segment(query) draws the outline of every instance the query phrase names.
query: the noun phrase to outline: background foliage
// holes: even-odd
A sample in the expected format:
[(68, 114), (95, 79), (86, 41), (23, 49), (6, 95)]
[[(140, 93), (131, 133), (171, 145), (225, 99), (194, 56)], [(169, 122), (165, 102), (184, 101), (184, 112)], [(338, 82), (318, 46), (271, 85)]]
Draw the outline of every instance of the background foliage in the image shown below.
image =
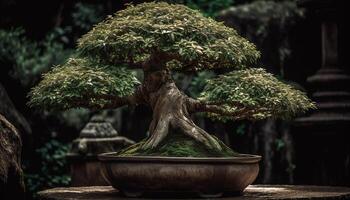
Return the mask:
[(16, 28), (9, 31), (4, 30), (0, 30), (0, 60), (3, 65), (10, 64), (14, 67), (10, 71), (10, 75), (15, 79), (19, 80), (22, 85), (26, 88), (30, 87), (40, 79), (41, 74), (47, 71), (51, 66), (56, 65), (66, 59), (72, 50), (64, 48), (64, 43), (58, 40), (59, 36), (65, 32), (58, 28), (47, 34), (47, 36), (40, 42), (32, 41), (25, 36), (25, 30), (22, 28)]
[(62, 143), (54, 139), (52, 139), (46, 143), (40, 148), (36, 149), (36, 154), (41, 162), (41, 166), (39, 171), (35, 173), (29, 173), (25, 174), (25, 179), (28, 191), (38, 191), (44, 188), (49, 188), (63, 186), (68, 186), (70, 181), (69, 170), (67, 163), (66, 157), (66, 153), (69, 151), (70, 145)]

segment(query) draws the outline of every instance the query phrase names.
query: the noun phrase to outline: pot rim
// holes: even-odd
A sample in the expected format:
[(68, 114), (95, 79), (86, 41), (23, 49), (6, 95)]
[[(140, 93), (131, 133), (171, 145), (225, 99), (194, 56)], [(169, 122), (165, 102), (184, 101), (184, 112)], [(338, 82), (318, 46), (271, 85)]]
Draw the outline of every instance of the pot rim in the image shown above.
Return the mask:
[(243, 164), (248, 163), (257, 163), (261, 160), (261, 156), (257, 155), (245, 154), (238, 154), (237, 156), (233, 157), (184, 157), (150, 156), (115, 156), (116, 152), (110, 152), (108, 153), (99, 154), (97, 159), (103, 162), (139, 162), (146, 163), (144, 162), (155, 163), (209, 163), (211, 164), (222, 163), (220, 164), (229, 163)]

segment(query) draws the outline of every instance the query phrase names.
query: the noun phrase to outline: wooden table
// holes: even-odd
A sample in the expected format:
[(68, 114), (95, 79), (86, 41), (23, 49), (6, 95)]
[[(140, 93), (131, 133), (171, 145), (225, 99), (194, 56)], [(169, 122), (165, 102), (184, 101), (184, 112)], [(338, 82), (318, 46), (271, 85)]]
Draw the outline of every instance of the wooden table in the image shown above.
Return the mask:
[[(266, 199), (277, 199), (281, 200), (288, 199), (307, 199), (314, 200), (318, 199), (327, 200), (339, 200), (350, 199), (350, 188), (342, 187), (314, 186), (283, 185), (251, 185), (244, 192), (243, 196), (218, 198), (218, 200), (250, 200), (255, 199), (259, 200)], [(38, 193), (40, 200), (127, 200), (143, 200), (143, 198), (132, 198), (122, 197), (118, 192), (110, 186), (92, 186), (90, 187), (77, 187), (55, 188), (42, 191)]]

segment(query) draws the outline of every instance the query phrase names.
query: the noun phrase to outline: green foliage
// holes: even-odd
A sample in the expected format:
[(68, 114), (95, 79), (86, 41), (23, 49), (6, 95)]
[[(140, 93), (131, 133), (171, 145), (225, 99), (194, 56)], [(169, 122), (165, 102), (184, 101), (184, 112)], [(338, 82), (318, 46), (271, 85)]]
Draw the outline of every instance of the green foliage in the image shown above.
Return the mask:
[(40, 74), (47, 71), (52, 65), (57, 64), (61, 62), (66, 59), (71, 52), (69, 50), (65, 50), (63, 44), (56, 41), (58, 35), (58, 31), (53, 32), (47, 35), (46, 39), (42, 42), (39, 43), (28, 40), (24, 35), (24, 29), (15, 29), (8, 31), (4, 30), (0, 30), (0, 62), (3, 65), (8, 65), (12, 66), (11, 75), (22, 83), (23, 86), (28, 87), (32, 86), (40, 78)]
[(234, 27), (238, 30), (237, 31), (252, 41), (258, 46), (260, 50), (264, 51), (268, 54), (272, 54), (273, 59), (278, 59), (274, 67), (278, 67), (282, 68), (285, 60), (291, 53), (288, 38), (289, 37), (291, 28), (304, 16), (304, 11), (302, 8), (298, 7), (296, 1), (273, 1), (259, 0), (251, 3), (234, 6), (221, 12), (220, 17), (224, 19)]
[(74, 107), (102, 108), (104, 106), (111, 103), (114, 98), (130, 95), (134, 90), (134, 88), (139, 82), (135, 77), (133, 73), (123, 68), (117, 68), (110, 66), (98, 66), (90, 60), (70, 58), (64, 65), (55, 67), (52, 71), (44, 75), (44, 79), (35, 87), (32, 90), (29, 95), (31, 98), (29, 105), (34, 106), (40, 106), (49, 109), (66, 109)]
[(184, 0), (184, 3), (191, 8), (199, 10), (208, 16), (215, 17), (218, 13), (220, 11), (232, 5), (235, 2), (232, 0), (214, 0), (216, 1), (210, 0)]
[(78, 131), (82, 129), (86, 124), (89, 121), (91, 113), (89, 110), (85, 109), (71, 109), (61, 112), (55, 112), (54, 115), (58, 115), (64, 126), (71, 127)]
[(212, 78), (216, 75), (213, 72), (209, 71), (199, 71), (195, 77), (193, 77), (193, 78), (188, 89), (189, 93), (191, 97), (198, 97), (203, 90), (206, 84), (208, 79)]
[(227, 27), (213, 19), (204, 17), (199, 11), (193, 10), (183, 5), (169, 4), (164, 2), (160, 3), (151, 2), (139, 4), (135, 6), (130, 5), (124, 10), (118, 12), (97, 25), (79, 40), (78, 49), (81, 55), (95, 59), (97, 61), (113, 65), (121, 63), (136, 63), (143, 62), (153, 56), (157, 56), (162, 55), (163, 60), (168, 68), (187, 71), (192, 70), (199, 70), (217, 68), (225, 68), (240, 69), (255, 62), (260, 56), (254, 45), (238, 35), (235, 30)]
[(253, 37), (259, 40), (266, 39), (271, 30), (269, 29), (273, 28), (283, 32), (285, 31), (296, 22), (296, 20), (304, 15), (304, 10), (297, 7), (296, 1), (274, 1), (258, 0), (251, 3), (231, 7), (220, 14), (223, 15), (229, 15), (232, 21), (236, 21), (242, 23), (246, 25), (249, 37)]
[[(220, 76), (209, 81), (199, 99), (210, 102), (219, 103), (225, 110), (234, 112), (239, 109), (237, 105), (241, 105), (252, 112), (248, 113), (242, 113), (243, 118), (252, 120), (270, 117), (281, 118), (289, 118), (299, 113), (303, 113), (309, 109), (315, 108), (314, 103), (309, 100), (306, 95), (302, 92), (293, 88), (293, 87), (280, 81), (271, 74), (262, 69), (253, 68), (251, 69), (234, 71)], [(222, 116), (215, 114), (210, 114), (209, 116), (219, 120), (234, 119), (241, 116), (234, 116), (230, 117), (226, 116)]]
[(47, 142), (44, 146), (36, 150), (37, 155), (41, 161), (41, 166), (39, 171), (35, 174), (25, 174), (26, 187), (29, 192), (33, 194), (43, 189), (64, 186), (68, 186), (70, 182), (69, 169), (67, 166), (66, 154), (69, 149), (69, 145), (64, 144), (56, 140), (52, 140)]
[(201, 143), (198, 142), (181, 133), (175, 133), (173, 134), (169, 134), (156, 148), (152, 148), (145, 150), (140, 148), (145, 141), (142, 141), (118, 152), (117, 155), (120, 156), (160, 156), (183, 157), (230, 157), (238, 154), (232, 150), (228, 147), (222, 142), (218, 139), (213, 136), (219, 143), (224, 149), (221, 151), (210, 149)]
[(103, 17), (103, 6), (99, 4), (97, 5), (87, 4), (80, 2), (79, 2), (75, 4), (75, 10), (72, 14), (74, 28), (75, 27), (79, 29), (84, 32), (86, 32), (90, 30), (93, 26), (95, 24), (103, 20), (102, 15)]
[[(123, 66), (133, 67), (138, 63), (157, 57), (157, 61), (170, 69), (183, 71), (225, 68), (238, 71), (225, 74), (209, 81), (200, 97), (201, 100), (218, 103), (227, 112), (237, 112), (242, 108), (237, 107), (237, 103), (249, 110), (236, 116), (229, 116), (234, 119), (262, 119), (268, 117), (276, 117), (287, 118), (314, 107), (313, 103), (301, 92), (279, 81), (270, 74), (261, 69), (243, 69), (255, 63), (258, 58), (259, 54), (254, 45), (238, 35), (236, 31), (210, 18), (206, 18), (202, 14), (183, 5), (169, 4), (164, 2), (158, 3), (153, 2), (139, 4), (135, 6), (131, 5), (100, 23), (78, 41), (78, 57), (69, 59), (65, 65), (56, 68), (44, 76), (44, 80), (30, 92), (31, 100), (29, 105), (39, 105), (48, 109), (60, 108), (65, 109), (76, 107), (101, 108), (107, 107), (114, 99), (132, 94), (135, 86), (139, 83), (134, 74), (126, 70)], [(193, 83), (199, 87), (203, 87), (203, 82), (210, 74), (203, 73), (198, 76)], [(228, 116), (221, 116), (217, 113), (209, 115), (215, 118), (225, 120)], [(196, 96), (198, 95), (198, 91), (190, 91)]]
[(285, 148), (286, 145), (284, 140), (282, 139), (276, 138), (278, 139), (275, 139), (276, 150), (279, 151), (280, 151), (284, 148)]
[(242, 123), (241, 124), (240, 123), (235, 131), (235, 134), (239, 136), (241, 136), (245, 135), (246, 131), (246, 124)]
[(210, 0), (169, 0), (166, 2), (176, 3), (180, 3), (185, 5), (193, 9), (200, 10), (205, 16), (214, 17), (222, 10), (231, 6), (235, 3), (234, 2), (233, 0), (214, 0), (216, 1)]

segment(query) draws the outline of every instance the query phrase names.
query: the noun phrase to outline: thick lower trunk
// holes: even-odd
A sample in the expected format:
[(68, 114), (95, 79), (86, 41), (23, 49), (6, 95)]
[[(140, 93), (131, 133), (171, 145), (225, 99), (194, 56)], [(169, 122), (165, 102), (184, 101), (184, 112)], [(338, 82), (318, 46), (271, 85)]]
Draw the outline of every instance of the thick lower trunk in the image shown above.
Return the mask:
[(151, 148), (155, 148), (167, 135), (175, 132), (184, 134), (204, 144), (209, 148), (219, 150), (221, 150), (221, 146), (212, 136), (202, 129), (195, 124), (190, 117), (188, 110), (188, 99), (189, 97), (182, 93), (176, 86), (174, 82), (170, 80), (166, 80), (163, 84), (159, 84), (157, 89), (154, 83), (147, 86), (152, 85), (152, 89), (148, 96), (147, 101), (153, 109), (153, 119), (150, 125), (149, 130), (150, 135), (142, 147), (144, 149)]

